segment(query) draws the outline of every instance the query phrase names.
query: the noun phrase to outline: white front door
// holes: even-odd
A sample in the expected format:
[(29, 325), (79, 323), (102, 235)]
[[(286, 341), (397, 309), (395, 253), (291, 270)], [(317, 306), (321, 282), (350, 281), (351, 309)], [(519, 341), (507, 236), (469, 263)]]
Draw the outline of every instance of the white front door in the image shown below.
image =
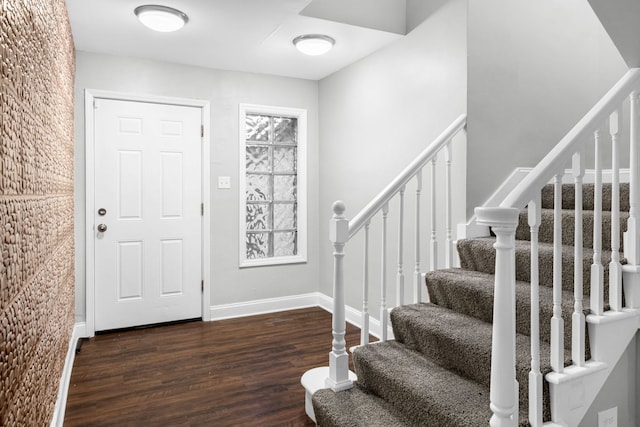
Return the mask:
[(95, 330), (105, 330), (201, 317), (201, 249), (202, 245), (201, 188), (201, 137), (202, 109), (195, 107), (96, 98), (94, 107), (95, 119), (94, 152), (95, 188), (93, 220), (95, 265)]

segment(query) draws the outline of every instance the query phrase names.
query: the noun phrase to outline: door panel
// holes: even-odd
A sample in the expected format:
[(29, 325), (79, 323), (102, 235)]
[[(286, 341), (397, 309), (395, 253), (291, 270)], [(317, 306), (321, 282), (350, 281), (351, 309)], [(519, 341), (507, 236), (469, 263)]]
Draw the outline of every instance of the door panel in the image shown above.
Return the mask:
[[(95, 204), (94, 208), (95, 292), (95, 321), (96, 331), (201, 317), (201, 239), (202, 220), (200, 212), (201, 194), (201, 108), (139, 102), (97, 99), (95, 111)], [(107, 227), (103, 232), (98, 230), (98, 223)], [(105, 215), (98, 215), (99, 208), (107, 210)]]

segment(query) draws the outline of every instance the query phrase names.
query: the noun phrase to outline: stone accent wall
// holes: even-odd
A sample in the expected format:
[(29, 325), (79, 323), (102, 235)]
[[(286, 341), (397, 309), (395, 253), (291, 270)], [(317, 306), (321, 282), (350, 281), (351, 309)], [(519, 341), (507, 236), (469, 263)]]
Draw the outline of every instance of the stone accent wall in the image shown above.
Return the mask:
[(75, 70), (74, 46), (64, 0), (0, 0), (0, 288), (0, 426), (48, 426), (52, 417), (60, 379), (74, 322), (73, 157), (73, 86)]

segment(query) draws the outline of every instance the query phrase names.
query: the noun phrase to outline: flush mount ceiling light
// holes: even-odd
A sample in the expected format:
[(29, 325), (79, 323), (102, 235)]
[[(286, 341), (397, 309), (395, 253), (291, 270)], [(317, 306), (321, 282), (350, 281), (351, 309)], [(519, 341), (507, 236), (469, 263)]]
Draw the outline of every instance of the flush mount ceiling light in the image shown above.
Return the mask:
[(335, 43), (335, 40), (329, 36), (317, 34), (300, 35), (293, 39), (293, 43), (299, 51), (307, 55), (316, 56), (325, 54), (332, 48)]
[(158, 5), (143, 5), (136, 8), (134, 12), (140, 22), (147, 27), (155, 31), (162, 32), (172, 32), (181, 29), (189, 20), (188, 16), (184, 13), (176, 9), (170, 7)]

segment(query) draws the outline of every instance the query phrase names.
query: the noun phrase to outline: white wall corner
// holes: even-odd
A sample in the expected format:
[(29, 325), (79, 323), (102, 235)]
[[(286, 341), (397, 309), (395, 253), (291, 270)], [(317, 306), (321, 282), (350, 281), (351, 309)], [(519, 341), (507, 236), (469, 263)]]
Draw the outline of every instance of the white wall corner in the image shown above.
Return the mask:
[(53, 415), (51, 420), (50, 427), (62, 427), (64, 422), (67, 399), (71, 375), (76, 353), (77, 344), (79, 339), (87, 336), (86, 331), (86, 324), (82, 322), (75, 324), (69, 343), (65, 359), (65, 363), (59, 383), (58, 392)]

